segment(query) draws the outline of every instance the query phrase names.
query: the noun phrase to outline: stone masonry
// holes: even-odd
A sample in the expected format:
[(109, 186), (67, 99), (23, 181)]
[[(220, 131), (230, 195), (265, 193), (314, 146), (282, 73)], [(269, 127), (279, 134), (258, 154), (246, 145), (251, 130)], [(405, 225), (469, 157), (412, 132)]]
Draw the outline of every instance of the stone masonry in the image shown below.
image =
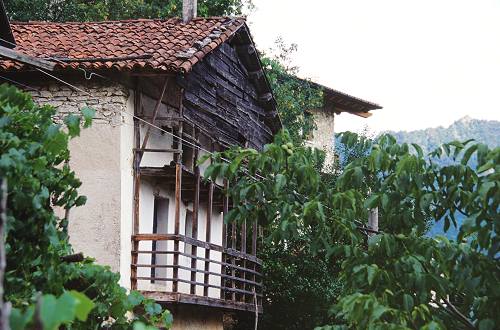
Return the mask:
[[(121, 195), (122, 191), (121, 180), (121, 165), (128, 165), (131, 169), (131, 164), (121, 164), (121, 139), (125, 123), (126, 112), (129, 99), (129, 90), (120, 85), (104, 84), (93, 82), (80, 81), (73, 84), (82, 91), (75, 90), (63, 84), (53, 83), (37, 86), (38, 91), (30, 91), (34, 101), (42, 105), (48, 104), (57, 107), (58, 113), (55, 120), (59, 122), (69, 113), (78, 114), (80, 109), (87, 106), (97, 110), (91, 127), (82, 130), (80, 136), (71, 140), (69, 146), (71, 154), (70, 165), (82, 183), (78, 193), (87, 197), (87, 204), (71, 210), (69, 218), (69, 228), (70, 240), (76, 252), (83, 252), (85, 256), (94, 257), (98, 263), (110, 266), (113, 271), (120, 271), (121, 231)], [(127, 152), (132, 154), (132, 148)]]
[(93, 124), (100, 124), (105, 123), (114, 126), (121, 124), (123, 115), (124, 114), (120, 112), (125, 110), (129, 94), (128, 89), (117, 84), (103, 84), (92, 82), (84, 84), (79, 83), (74, 86), (84, 91), (75, 90), (65, 84), (59, 83), (53, 83), (40, 86), (36, 86), (37, 91), (29, 91), (33, 97), (34, 101), (42, 105), (48, 104), (58, 108), (58, 119), (62, 119), (66, 115), (70, 113), (78, 113), (80, 109), (87, 106), (96, 110), (96, 114)]

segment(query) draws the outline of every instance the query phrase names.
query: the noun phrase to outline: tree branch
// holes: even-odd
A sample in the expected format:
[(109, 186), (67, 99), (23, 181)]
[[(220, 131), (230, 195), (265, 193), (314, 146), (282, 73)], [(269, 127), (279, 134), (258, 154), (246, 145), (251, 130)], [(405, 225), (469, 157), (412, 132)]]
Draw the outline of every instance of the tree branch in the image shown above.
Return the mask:
[(453, 312), (461, 319), (463, 323), (467, 325), (470, 329), (476, 329), (475, 325), (464, 315), (447, 299), (442, 297), (441, 298), (446, 304), (446, 306), (450, 307)]

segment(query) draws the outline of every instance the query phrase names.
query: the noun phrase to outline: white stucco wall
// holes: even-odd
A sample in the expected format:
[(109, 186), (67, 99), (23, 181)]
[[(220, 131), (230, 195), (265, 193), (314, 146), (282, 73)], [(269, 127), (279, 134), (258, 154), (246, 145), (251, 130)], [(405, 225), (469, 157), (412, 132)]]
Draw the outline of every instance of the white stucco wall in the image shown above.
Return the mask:
[(134, 95), (133, 91), (129, 91), (129, 96), (125, 110), (129, 115), (122, 115), (122, 123), (120, 126), (120, 186), (121, 191), (120, 196), (120, 217), (121, 215), (120, 228), (120, 283), (123, 287), (130, 288), (131, 265), (131, 254), (130, 252), (132, 248), (131, 239), (133, 223), (133, 158), (134, 132), (134, 123), (132, 115), (134, 114)]
[(307, 143), (311, 146), (318, 149), (325, 151), (325, 159), (324, 168), (329, 168), (333, 165), (334, 161), (334, 113), (327, 112), (323, 109), (315, 109), (311, 110), (308, 110), (312, 113), (316, 127), (312, 134), (312, 136)]
[[(31, 92), (35, 101), (41, 104), (50, 104), (58, 108), (58, 116), (62, 117), (69, 113), (78, 113), (82, 107), (89, 106), (97, 110), (92, 127), (82, 130), (80, 136), (70, 141), (71, 160), (70, 165), (82, 182), (79, 193), (88, 197), (86, 205), (71, 210), (69, 225), (70, 242), (76, 252), (82, 252), (87, 256), (94, 257), (98, 263), (110, 266), (113, 271), (121, 271), (123, 252), (130, 244), (130, 218), (127, 214), (127, 208), (132, 204), (127, 195), (131, 195), (131, 186), (129, 182), (131, 178), (131, 154), (121, 152), (122, 148), (129, 148), (130, 134), (126, 124), (131, 120), (122, 112), (133, 111), (130, 91), (121, 86), (88, 82), (75, 85), (84, 92), (73, 90), (65, 85), (56, 83), (39, 86), (40, 90)], [(127, 242), (121, 238), (128, 235)]]
[[(97, 110), (92, 127), (81, 131), (81, 136), (72, 140), (70, 144), (71, 157), (70, 165), (82, 182), (79, 193), (87, 196), (87, 205), (71, 210), (69, 228), (70, 240), (76, 252), (82, 252), (87, 256), (94, 257), (99, 264), (109, 265), (113, 271), (121, 272), (120, 285), (130, 289), (131, 240), (133, 219), (133, 157), (134, 137), (133, 118), (129, 115), (134, 113), (134, 93), (120, 85), (112, 85), (90, 82), (76, 84), (83, 92), (73, 90), (63, 84), (52, 84), (41, 86), (39, 91), (32, 92), (35, 101), (41, 104), (50, 104), (58, 107), (60, 118), (69, 113), (75, 113), (85, 106), (89, 106)], [(140, 193), (140, 233), (152, 233), (154, 196), (158, 195), (169, 200), (167, 233), (174, 233), (175, 200), (173, 186), (167, 186), (158, 181), (142, 178)], [(173, 153), (151, 153), (145, 152), (140, 166), (159, 167), (168, 166), (173, 159)], [(172, 136), (152, 128), (147, 148), (172, 148)], [(213, 211), (211, 218), (211, 242), (222, 246), (222, 232), (223, 218), (221, 213)], [(148, 290), (171, 291), (172, 283), (162, 282), (138, 281), (138, 290)], [(202, 204), (199, 211), (197, 239), (204, 241), (206, 236), (207, 206)], [(181, 203), (180, 235), (185, 233), (185, 216), (187, 208), (192, 210), (192, 202), (188, 205)], [(143, 103), (146, 115), (151, 115), (156, 101), (143, 95)], [(162, 104), (158, 116), (176, 116), (172, 110)], [(157, 263), (173, 263), (173, 255), (158, 255)], [(173, 250), (173, 242), (158, 242), (157, 250), (166, 249)], [(142, 264), (150, 264), (152, 255), (140, 254), (138, 262)], [(191, 268), (191, 258), (183, 256), (179, 256), (179, 264)], [(191, 271), (179, 269), (179, 278), (187, 280), (191, 279)], [(138, 276), (150, 277), (151, 268), (138, 268)], [(190, 293), (190, 283), (179, 283), (179, 292)], [(209, 275), (209, 284), (220, 285), (222, 279), (218, 276)], [(220, 289), (208, 288), (209, 296), (217, 299), (220, 295)], [(151, 250), (152, 242), (141, 242), (139, 250)], [(211, 263), (209, 271), (221, 273), (221, 265)], [(221, 252), (211, 251), (211, 259), (221, 261), (222, 257)], [(172, 278), (172, 268), (156, 273), (166, 277)], [(197, 255), (205, 258), (205, 249), (197, 248)], [(204, 261), (197, 261), (197, 269), (204, 270)], [(203, 286), (196, 286), (196, 293), (203, 296)], [(204, 273), (197, 273), (197, 281), (203, 283)], [(148, 127), (141, 123), (141, 138), (145, 133)], [(209, 148), (208, 141), (201, 140), (205, 148)], [(208, 165), (204, 163), (201, 167), (202, 174)], [(184, 243), (180, 242), (180, 251), (184, 251)], [(159, 126), (168, 125), (160, 121)], [(205, 153), (200, 150), (200, 157)]]

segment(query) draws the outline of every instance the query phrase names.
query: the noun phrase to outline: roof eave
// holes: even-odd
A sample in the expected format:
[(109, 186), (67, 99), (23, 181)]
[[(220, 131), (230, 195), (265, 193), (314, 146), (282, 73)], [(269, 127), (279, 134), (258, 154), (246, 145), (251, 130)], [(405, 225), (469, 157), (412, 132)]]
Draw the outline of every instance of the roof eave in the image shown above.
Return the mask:
[(265, 119), (265, 123), (272, 129), (273, 133), (277, 133), (283, 126), (277, 110), (277, 104), (270, 84), (266, 75), (254, 42), (246, 22), (234, 33), (231, 42), (235, 47), (240, 58), (248, 71), (250, 75), (250, 79), (252, 79), (259, 93), (261, 103), (268, 113)]

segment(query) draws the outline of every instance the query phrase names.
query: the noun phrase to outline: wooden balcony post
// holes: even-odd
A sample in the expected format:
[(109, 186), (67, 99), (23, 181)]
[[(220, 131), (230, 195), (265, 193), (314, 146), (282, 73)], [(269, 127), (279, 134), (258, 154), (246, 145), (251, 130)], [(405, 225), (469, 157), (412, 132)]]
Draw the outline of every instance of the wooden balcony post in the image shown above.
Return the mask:
[[(193, 163), (195, 175), (195, 192), (193, 208), (193, 214), (192, 219), (193, 223), (192, 228), (192, 234), (193, 238), (198, 239), (198, 226), (199, 210), (200, 188), (201, 184), (200, 171), (199, 167), (197, 166), (198, 156), (198, 148), (193, 147)], [(191, 268), (193, 269), (191, 272), (191, 280), (193, 283), (196, 282), (196, 277), (197, 259), (193, 257), (191, 259)], [(195, 140), (196, 147), (199, 145), (199, 132), (193, 125), (193, 129)], [(197, 256), (197, 246), (192, 244), (191, 248), (191, 252), (193, 256)], [(191, 283), (190, 292), (192, 294), (196, 294), (196, 285)]]
[[(252, 249), (251, 254), (256, 257), (257, 251), (257, 236), (258, 225), (257, 220), (254, 220), (252, 227)], [(252, 268), (253, 272), (251, 277), (253, 282), (257, 282), (257, 278), (255, 274), (257, 270), (257, 265), (256, 263), (252, 263)], [(252, 285), (252, 286), (255, 291), (257, 291), (257, 285)]]
[[(223, 210), (222, 243), (223, 251), (227, 250), (227, 225), (225, 222), (225, 218), (228, 213), (229, 209), (229, 200), (228, 196), (223, 196)], [(221, 276), (221, 299), (225, 299), (225, 278)], [(225, 178), (224, 181), (224, 191), (228, 191), (229, 185), (228, 186), (228, 182)], [(225, 253), (223, 252), (222, 257), (222, 262), (225, 263), (227, 262), (227, 258)], [(221, 271), (222, 275), (226, 275), (226, 266), (222, 266)]]
[[(210, 181), (209, 185), (208, 198), (207, 207), (206, 230), (206, 242), (210, 244), (211, 238), (211, 220), (213, 208), (213, 198), (214, 184)], [(209, 275), (208, 273), (210, 270), (210, 249), (206, 247), (205, 252), (205, 259), (206, 259), (204, 268), (205, 272), (204, 277), (204, 291), (203, 295), (208, 296)], [(222, 277), (221, 280), (222, 282)]]
[[(133, 185), (134, 196), (133, 197), (133, 226), (132, 231), (133, 235), (137, 235), (139, 232), (139, 223), (140, 211), (139, 204), (141, 179), (140, 178), (140, 169), (141, 155), (134, 151), (133, 174), (134, 178)], [(131, 254), (131, 290), (137, 290), (137, 267), (135, 266), (138, 262), (138, 255), (137, 251), (139, 250), (139, 241), (132, 239), (131, 242), (132, 249)], [(141, 138), (140, 133), (140, 125), (138, 119), (134, 117), (134, 136), (135, 138), (134, 143), (136, 148), (140, 147), (140, 142)], [(137, 86), (135, 90), (135, 94), (134, 115), (141, 109), (142, 103), (141, 92)]]
[[(182, 183), (182, 158), (181, 153), (177, 153), (174, 155), (175, 165), (175, 200), (174, 233), (179, 236), (180, 228), (180, 221), (181, 205), (182, 201), (181, 197)], [(174, 243), (173, 268), (173, 279), (172, 292), (178, 292), (179, 254), (179, 240), (175, 240)], [(174, 138), (175, 146), (180, 151), (182, 151), (182, 141), (181, 141), (183, 134), (183, 123), (181, 120), (178, 124), (178, 128), (177, 132), (178, 138)], [(182, 101), (184, 93), (182, 89), (180, 94), (180, 98), (179, 117), (183, 117), (183, 105)]]
[[(231, 262), (232, 266), (231, 273), (232, 278), (231, 281), (231, 286), (233, 290), (232, 293), (232, 301), (235, 302), (236, 300), (236, 290), (235, 292), (236, 287), (236, 283), (234, 279), (236, 275), (236, 259), (232, 254), (231, 258)], [(233, 222), (231, 225), (232, 230), (231, 239), (231, 248), (236, 251), (237, 245), (237, 237), (236, 224)]]
[[(245, 254), (246, 254), (247, 248), (246, 250), (247, 238), (247, 224), (246, 219), (245, 219), (242, 224), (241, 229), (241, 242), (240, 251)], [(245, 280), (246, 280), (246, 271), (242, 271), (241, 273), (241, 277), (243, 280), (241, 287), (245, 291), (247, 287)], [(244, 269), (247, 269), (247, 262), (245, 258), (242, 265)], [(245, 302), (246, 300), (246, 294), (242, 294), (241, 301)]]

